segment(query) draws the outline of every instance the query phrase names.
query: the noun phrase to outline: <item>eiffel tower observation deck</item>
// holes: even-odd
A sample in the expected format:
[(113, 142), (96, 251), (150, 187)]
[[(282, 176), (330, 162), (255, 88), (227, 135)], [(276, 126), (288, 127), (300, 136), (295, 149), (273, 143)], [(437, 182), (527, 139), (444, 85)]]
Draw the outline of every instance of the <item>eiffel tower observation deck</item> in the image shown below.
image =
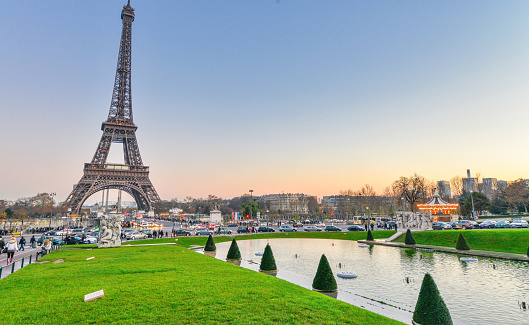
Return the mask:
[[(65, 205), (70, 208), (73, 214), (79, 214), (83, 204), (89, 197), (98, 192), (108, 189), (116, 189), (125, 191), (133, 197), (140, 210), (149, 211), (153, 210), (153, 203), (161, 201), (149, 178), (149, 167), (143, 165), (136, 137), (137, 126), (133, 123), (131, 88), (131, 41), (132, 23), (135, 17), (134, 10), (130, 5), (130, 0), (121, 12), (122, 25), (122, 31), (115, 79), (110, 108), (107, 120), (102, 123), (101, 129), (103, 133), (101, 139), (91, 162), (84, 165), (84, 174), (66, 200)], [(124, 154), (124, 164), (108, 164), (107, 159), (112, 143), (122, 143)]]

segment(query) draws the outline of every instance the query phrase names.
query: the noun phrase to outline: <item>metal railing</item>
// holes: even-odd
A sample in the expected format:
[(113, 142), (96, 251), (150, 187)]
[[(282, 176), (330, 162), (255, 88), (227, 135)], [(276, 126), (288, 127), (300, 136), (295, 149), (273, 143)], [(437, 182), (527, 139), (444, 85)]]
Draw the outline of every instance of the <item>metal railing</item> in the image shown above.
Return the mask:
[[(52, 248), (47, 253), (44, 249), (40, 251), (35, 252), (35, 254), (31, 254), (29, 255), (14, 261), (10, 264), (4, 266), (0, 266), (0, 279), (4, 278), (13, 273), (32, 263), (32, 260), (35, 262), (40, 258), (57, 249), (61, 247), (61, 245), (52, 245)], [(17, 262), (19, 266), (17, 269)], [(10, 272), (7, 275), (6, 272)], [(25, 263), (27, 260), (27, 264)], [(7, 269), (7, 271), (3, 270)], [(34, 255), (34, 260), (33, 259)]]

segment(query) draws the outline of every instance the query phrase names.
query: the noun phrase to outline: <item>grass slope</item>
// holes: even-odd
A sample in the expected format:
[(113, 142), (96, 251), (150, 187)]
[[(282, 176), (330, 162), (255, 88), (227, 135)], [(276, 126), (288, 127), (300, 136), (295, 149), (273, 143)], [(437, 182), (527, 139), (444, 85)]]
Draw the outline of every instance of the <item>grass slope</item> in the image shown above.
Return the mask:
[[(529, 243), (529, 229), (489, 229), (479, 230), (440, 231), (431, 231), (413, 232), (413, 236), (417, 244), (443, 246), (455, 248), (459, 233), (463, 234), (471, 249), (476, 250), (481, 250), (514, 253), (526, 254)], [(401, 235), (394, 241), (399, 242), (404, 242), (406, 235)]]
[[(366, 232), (303, 232), (282, 233), (277, 232), (273, 233), (262, 233), (247, 235), (237, 235), (232, 237), (226, 236), (219, 236), (213, 237), (215, 243), (230, 241), (234, 238), (238, 241), (242, 240), (259, 239), (284, 238), (310, 238), (329, 239), (352, 240), (364, 240), (366, 237)], [(188, 237), (177, 237), (178, 241), (176, 243), (184, 247), (191, 247), (192, 245), (205, 246), (208, 237), (202, 237), (190, 236)], [(125, 242), (121, 245), (161, 243), (174, 243), (176, 238), (162, 238), (160, 239), (138, 240), (129, 242)], [(372, 234), (375, 239), (382, 238), (387, 238), (394, 234), (396, 231), (384, 230), (379, 231), (373, 231)]]
[[(277, 278), (249, 270), (173, 245), (165, 245), (91, 250), (58, 250), (46, 256), (41, 260), (65, 259), (63, 264), (32, 264), (0, 281), (0, 294), (2, 301), (1, 324), (226, 324), (303, 324), (312, 323), (335, 324), (402, 324), (392, 320), (292, 284)], [(84, 295), (102, 289), (106, 297), (95, 301), (83, 303)], [(85, 261), (89, 256), (95, 260)]]

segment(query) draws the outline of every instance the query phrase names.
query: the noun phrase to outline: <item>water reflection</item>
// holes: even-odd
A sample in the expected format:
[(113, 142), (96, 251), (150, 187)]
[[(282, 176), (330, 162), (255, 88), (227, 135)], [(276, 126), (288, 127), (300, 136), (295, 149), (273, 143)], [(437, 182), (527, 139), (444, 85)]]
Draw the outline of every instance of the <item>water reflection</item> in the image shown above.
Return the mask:
[[(261, 257), (255, 256), (255, 252), (262, 252), (267, 243), (272, 247), (278, 271), (277, 276), (310, 289), (321, 255), (325, 253), (335, 274), (340, 271), (354, 272), (359, 276), (354, 279), (336, 278), (339, 290), (338, 299), (341, 293), (345, 292), (413, 311), (424, 275), (428, 271), (433, 277), (456, 324), (529, 324), (529, 311), (522, 309), (522, 302), (529, 303), (529, 282), (523, 280), (529, 277), (528, 263), (480, 258), (477, 262), (465, 263), (459, 261), (458, 255), (427, 252), (381, 246), (360, 249), (357, 242), (350, 241), (315, 239), (269, 239), (267, 240), (247, 240), (238, 242), (243, 260), (242, 265), (258, 271)], [(230, 243), (217, 244), (217, 258), (225, 259)]]

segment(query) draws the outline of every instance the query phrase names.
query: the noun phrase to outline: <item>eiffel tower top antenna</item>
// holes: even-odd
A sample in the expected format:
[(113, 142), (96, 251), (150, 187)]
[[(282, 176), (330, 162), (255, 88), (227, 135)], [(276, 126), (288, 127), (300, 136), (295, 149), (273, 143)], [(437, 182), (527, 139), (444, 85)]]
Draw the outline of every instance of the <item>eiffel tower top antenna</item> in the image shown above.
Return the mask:
[(131, 39), (132, 23), (135, 17), (134, 10), (130, 5), (130, 0), (128, 2), (123, 8), (121, 15), (122, 23), (122, 31), (118, 59), (115, 80), (112, 97), (107, 123), (113, 123), (130, 125), (134, 125), (133, 121), (131, 87)]

